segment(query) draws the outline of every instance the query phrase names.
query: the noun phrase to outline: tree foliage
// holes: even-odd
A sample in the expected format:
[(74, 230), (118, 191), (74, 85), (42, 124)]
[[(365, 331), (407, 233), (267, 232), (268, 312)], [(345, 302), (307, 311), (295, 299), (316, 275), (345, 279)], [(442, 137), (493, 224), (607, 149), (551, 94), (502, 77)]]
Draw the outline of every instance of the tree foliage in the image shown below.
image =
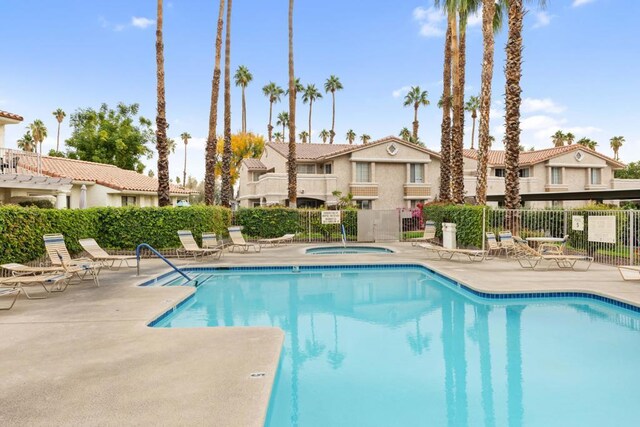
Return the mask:
[(640, 179), (640, 161), (635, 162), (631, 162), (623, 169), (614, 171), (615, 178), (626, 179)]
[[(231, 159), (230, 166), (231, 184), (234, 185), (238, 178), (240, 163), (247, 158), (259, 158), (262, 154), (265, 142), (262, 136), (251, 133), (238, 133), (231, 136)], [(222, 154), (224, 146), (224, 142), (222, 138), (219, 138), (217, 148), (220, 155)], [(218, 163), (217, 174), (221, 174), (221, 165)]]
[(120, 168), (142, 172), (146, 166), (141, 162), (142, 157), (151, 158), (151, 152), (146, 144), (154, 140), (154, 132), (151, 126), (151, 121), (138, 115), (139, 105), (135, 103), (128, 105), (120, 102), (115, 109), (111, 109), (104, 102), (99, 109), (87, 108), (81, 108), (71, 115), (70, 124), (73, 130), (70, 138), (65, 141), (68, 148), (67, 157), (94, 162), (114, 165)]

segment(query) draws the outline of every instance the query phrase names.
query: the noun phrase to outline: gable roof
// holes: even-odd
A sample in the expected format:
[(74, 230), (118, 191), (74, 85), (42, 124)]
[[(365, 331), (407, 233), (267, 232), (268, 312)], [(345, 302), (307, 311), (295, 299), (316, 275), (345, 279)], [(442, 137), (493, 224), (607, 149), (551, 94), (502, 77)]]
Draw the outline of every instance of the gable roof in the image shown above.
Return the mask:
[[(555, 157), (575, 151), (580, 150), (600, 158), (617, 167), (623, 168), (624, 164), (587, 147), (575, 144), (559, 147), (555, 147), (547, 149), (520, 152), (519, 159), (520, 166), (529, 166), (543, 162)], [(488, 150), (488, 164), (494, 166), (504, 166), (505, 162), (505, 150)], [(469, 159), (478, 160), (478, 150), (465, 149), (462, 154)]]
[[(54, 177), (67, 178), (76, 181), (93, 182), (117, 190), (122, 190), (157, 193), (158, 187), (158, 179), (129, 170), (125, 170), (112, 165), (77, 160), (57, 157), (41, 156), (41, 171), (43, 175)], [(19, 161), (19, 166), (32, 171), (37, 171), (37, 156), (22, 156)], [(170, 183), (170, 192), (174, 194), (190, 194), (192, 191)]]
[(0, 117), (3, 118), (11, 119), (12, 120), (23, 121), (23, 117), (19, 115), (2, 110), (0, 110)]
[[(436, 152), (415, 144), (403, 140), (394, 136), (388, 136), (366, 144), (359, 144), (355, 145), (349, 144), (324, 144), (314, 143), (310, 144), (300, 143), (296, 144), (296, 160), (301, 161), (317, 161), (335, 157), (386, 143), (393, 142), (412, 148), (439, 159), (441, 158), (440, 154)], [(268, 147), (272, 148), (281, 155), (286, 158), (288, 155), (288, 143), (277, 143), (271, 142), (266, 144)]]

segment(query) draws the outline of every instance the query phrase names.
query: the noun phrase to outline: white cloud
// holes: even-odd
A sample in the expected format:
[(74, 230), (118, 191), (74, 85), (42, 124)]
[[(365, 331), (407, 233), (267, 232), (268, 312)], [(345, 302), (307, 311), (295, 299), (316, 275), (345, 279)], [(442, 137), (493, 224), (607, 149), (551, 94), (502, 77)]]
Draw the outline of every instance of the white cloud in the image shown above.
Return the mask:
[(154, 20), (144, 17), (132, 17), (131, 21), (131, 25), (138, 28), (144, 29), (154, 24), (155, 22)]
[(405, 94), (410, 90), (411, 86), (404, 86), (400, 88), (395, 90), (391, 93), (394, 98), (398, 98), (404, 95)]
[(549, 15), (546, 11), (537, 11), (533, 13), (534, 18), (535, 16), (536, 21), (533, 25), (532, 28), (539, 28), (547, 26), (551, 23), (551, 19), (555, 17), (553, 15)]
[(481, 26), (482, 24), (482, 7), (480, 7), (475, 13), (468, 16), (467, 21), (467, 25), (468, 27), (472, 27)]
[(552, 99), (548, 98), (539, 99), (533, 98), (523, 98), (521, 106), (521, 111), (524, 113), (531, 113), (540, 112), (549, 114), (552, 113), (560, 113), (566, 110), (566, 107), (556, 104)]
[(426, 9), (422, 7), (416, 7), (413, 12), (413, 18), (420, 26), (420, 35), (427, 37), (440, 37), (445, 35), (445, 30), (444, 25), (442, 25), (446, 18), (444, 14), (439, 10), (433, 7)]
[(578, 7), (591, 3), (596, 0), (573, 0), (572, 7)]

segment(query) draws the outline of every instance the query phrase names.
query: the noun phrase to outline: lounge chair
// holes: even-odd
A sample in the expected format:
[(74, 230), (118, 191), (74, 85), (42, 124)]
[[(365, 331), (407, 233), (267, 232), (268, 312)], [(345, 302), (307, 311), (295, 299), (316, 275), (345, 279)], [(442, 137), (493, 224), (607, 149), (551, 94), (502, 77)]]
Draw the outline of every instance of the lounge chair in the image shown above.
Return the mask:
[(261, 246), (273, 246), (273, 247), (290, 243), (292, 243), (295, 236), (295, 234), (286, 234), (280, 237), (261, 239), (256, 242)]
[(441, 246), (429, 243), (421, 243), (417, 245), (429, 252), (437, 254), (440, 259), (449, 260), (453, 260), (454, 256), (457, 259), (464, 258), (469, 260), (469, 262), (480, 262), (485, 260), (487, 256), (487, 251), (483, 250), (469, 249), (448, 249)]
[(48, 234), (43, 236), (46, 250), (52, 265), (62, 267), (67, 271), (82, 280), (88, 275), (92, 278), (97, 287), (99, 285), (99, 274), (104, 265), (100, 262), (95, 262), (88, 258), (82, 258), (72, 259), (65, 245), (63, 234)]
[(430, 242), (436, 238), (436, 229), (435, 222), (431, 221), (426, 221), (425, 224), (424, 232), (422, 237), (411, 238), (407, 240), (412, 241), (412, 246), (416, 246), (421, 242)]
[[(60, 292), (66, 289), (72, 276), (72, 273), (60, 273), (58, 274), (51, 274), (15, 276), (0, 278), (0, 287), (3, 288), (18, 289), (23, 292), (28, 299), (39, 299), (46, 298), (49, 293), (58, 291)], [(47, 295), (43, 296), (33, 296), (26, 291), (25, 287), (42, 285)], [(48, 289), (46, 284), (52, 285)]]
[(13, 296), (13, 299), (8, 307), (0, 307), (0, 310), (7, 310), (11, 309), (14, 305), (18, 297), (21, 292), (21, 289), (17, 288), (13, 289), (9, 288), (5, 289), (0, 289), (0, 296)]
[[(87, 238), (85, 239), (80, 239), (79, 243), (94, 261), (102, 262), (106, 268), (117, 270), (123, 266), (121, 265), (125, 262), (127, 267), (136, 267), (129, 264), (129, 261), (138, 259), (135, 255), (111, 255), (101, 248), (93, 238)], [(118, 267), (115, 267), (115, 263), (119, 261)]]
[(512, 231), (499, 231), (499, 239), (500, 245), (504, 250), (507, 257), (511, 255), (518, 255), (520, 249), (516, 243), (511, 232)]
[[(555, 253), (556, 254), (546, 254), (542, 253), (530, 247), (527, 252), (521, 252), (515, 257), (518, 261), (521, 267), (531, 269), (533, 270), (540, 266), (546, 265), (545, 271), (549, 269), (554, 263), (559, 269), (579, 271), (588, 271), (595, 258), (585, 255), (567, 255)], [(576, 267), (579, 262), (587, 262), (587, 267), (577, 270)]]
[(231, 245), (229, 246), (229, 250), (233, 253), (236, 247), (241, 249), (245, 252), (247, 252), (252, 248), (257, 252), (261, 252), (261, 246), (256, 243), (246, 242), (241, 232), (241, 228), (236, 226), (237, 227), (229, 227), (228, 229), (231, 241)]
[(542, 254), (564, 254), (564, 249), (569, 239), (569, 235), (565, 235), (563, 239), (559, 244), (553, 243), (543, 243), (538, 246), (537, 250)]
[(215, 248), (200, 248), (194, 238), (191, 231), (187, 230), (179, 230), (178, 233), (179, 238), (183, 247), (184, 248), (178, 249), (178, 255), (193, 255), (195, 260), (197, 260), (199, 255), (202, 259), (206, 256), (216, 256), (216, 260), (220, 258), (222, 254), (222, 248), (217, 247)]
[(487, 248), (487, 256), (494, 255), (500, 255), (501, 252), (505, 253), (506, 257), (506, 248), (502, 247), (498, 241), (494, 233), (492, 232), (486, 232)]
[[(617, 267), (620, 274), (623, 280), (628, 281), (635, 281), (640, 280), (640, 266), (629, 266), (619, 265)], [(633, 272), (637, 274), (635, 274), (628, 272)]]
[(42, 267), (32, 266), (28, 266), (23, 264), (17, 263), (8, 263), (0, 265), (0, 268), (4, 269), (10, 272), (12, 276), (32, 275), (52, 273), (64, 272), (64, 267), (60, 266)]

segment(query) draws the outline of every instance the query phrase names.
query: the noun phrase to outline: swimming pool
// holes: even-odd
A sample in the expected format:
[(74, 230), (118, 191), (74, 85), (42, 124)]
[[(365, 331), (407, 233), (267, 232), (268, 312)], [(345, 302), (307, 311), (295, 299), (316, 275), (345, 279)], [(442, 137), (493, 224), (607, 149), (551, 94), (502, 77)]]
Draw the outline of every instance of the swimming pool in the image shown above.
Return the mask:
[(419, 266), (397, 265), (393, 266), (300, 267), (295, 273), (291, 267), (217, 270), (193, 269), (201, 281), (194, 296), (153, 326), (160, 327), (243, 326), (261, 325), (281, 327), (286, 335), (278, 376), (274, 385), (267, 426), (402, 425), (635, 425), (640, 416), (640, 407), (637, 403), (637, 386), (640, 382), (640, 366), (636, 361), (640, 350), (640, 314), (591, 299), (573, 297), (484, 299)]
[(394, 253), (394, 251), (390, 249), (382, 247), (364, 246), (327, 246), (325, 247), (318, 247), (310, 248), (306, 249), (305, 253), (308, 254), (350, 254), (373, 253)]

